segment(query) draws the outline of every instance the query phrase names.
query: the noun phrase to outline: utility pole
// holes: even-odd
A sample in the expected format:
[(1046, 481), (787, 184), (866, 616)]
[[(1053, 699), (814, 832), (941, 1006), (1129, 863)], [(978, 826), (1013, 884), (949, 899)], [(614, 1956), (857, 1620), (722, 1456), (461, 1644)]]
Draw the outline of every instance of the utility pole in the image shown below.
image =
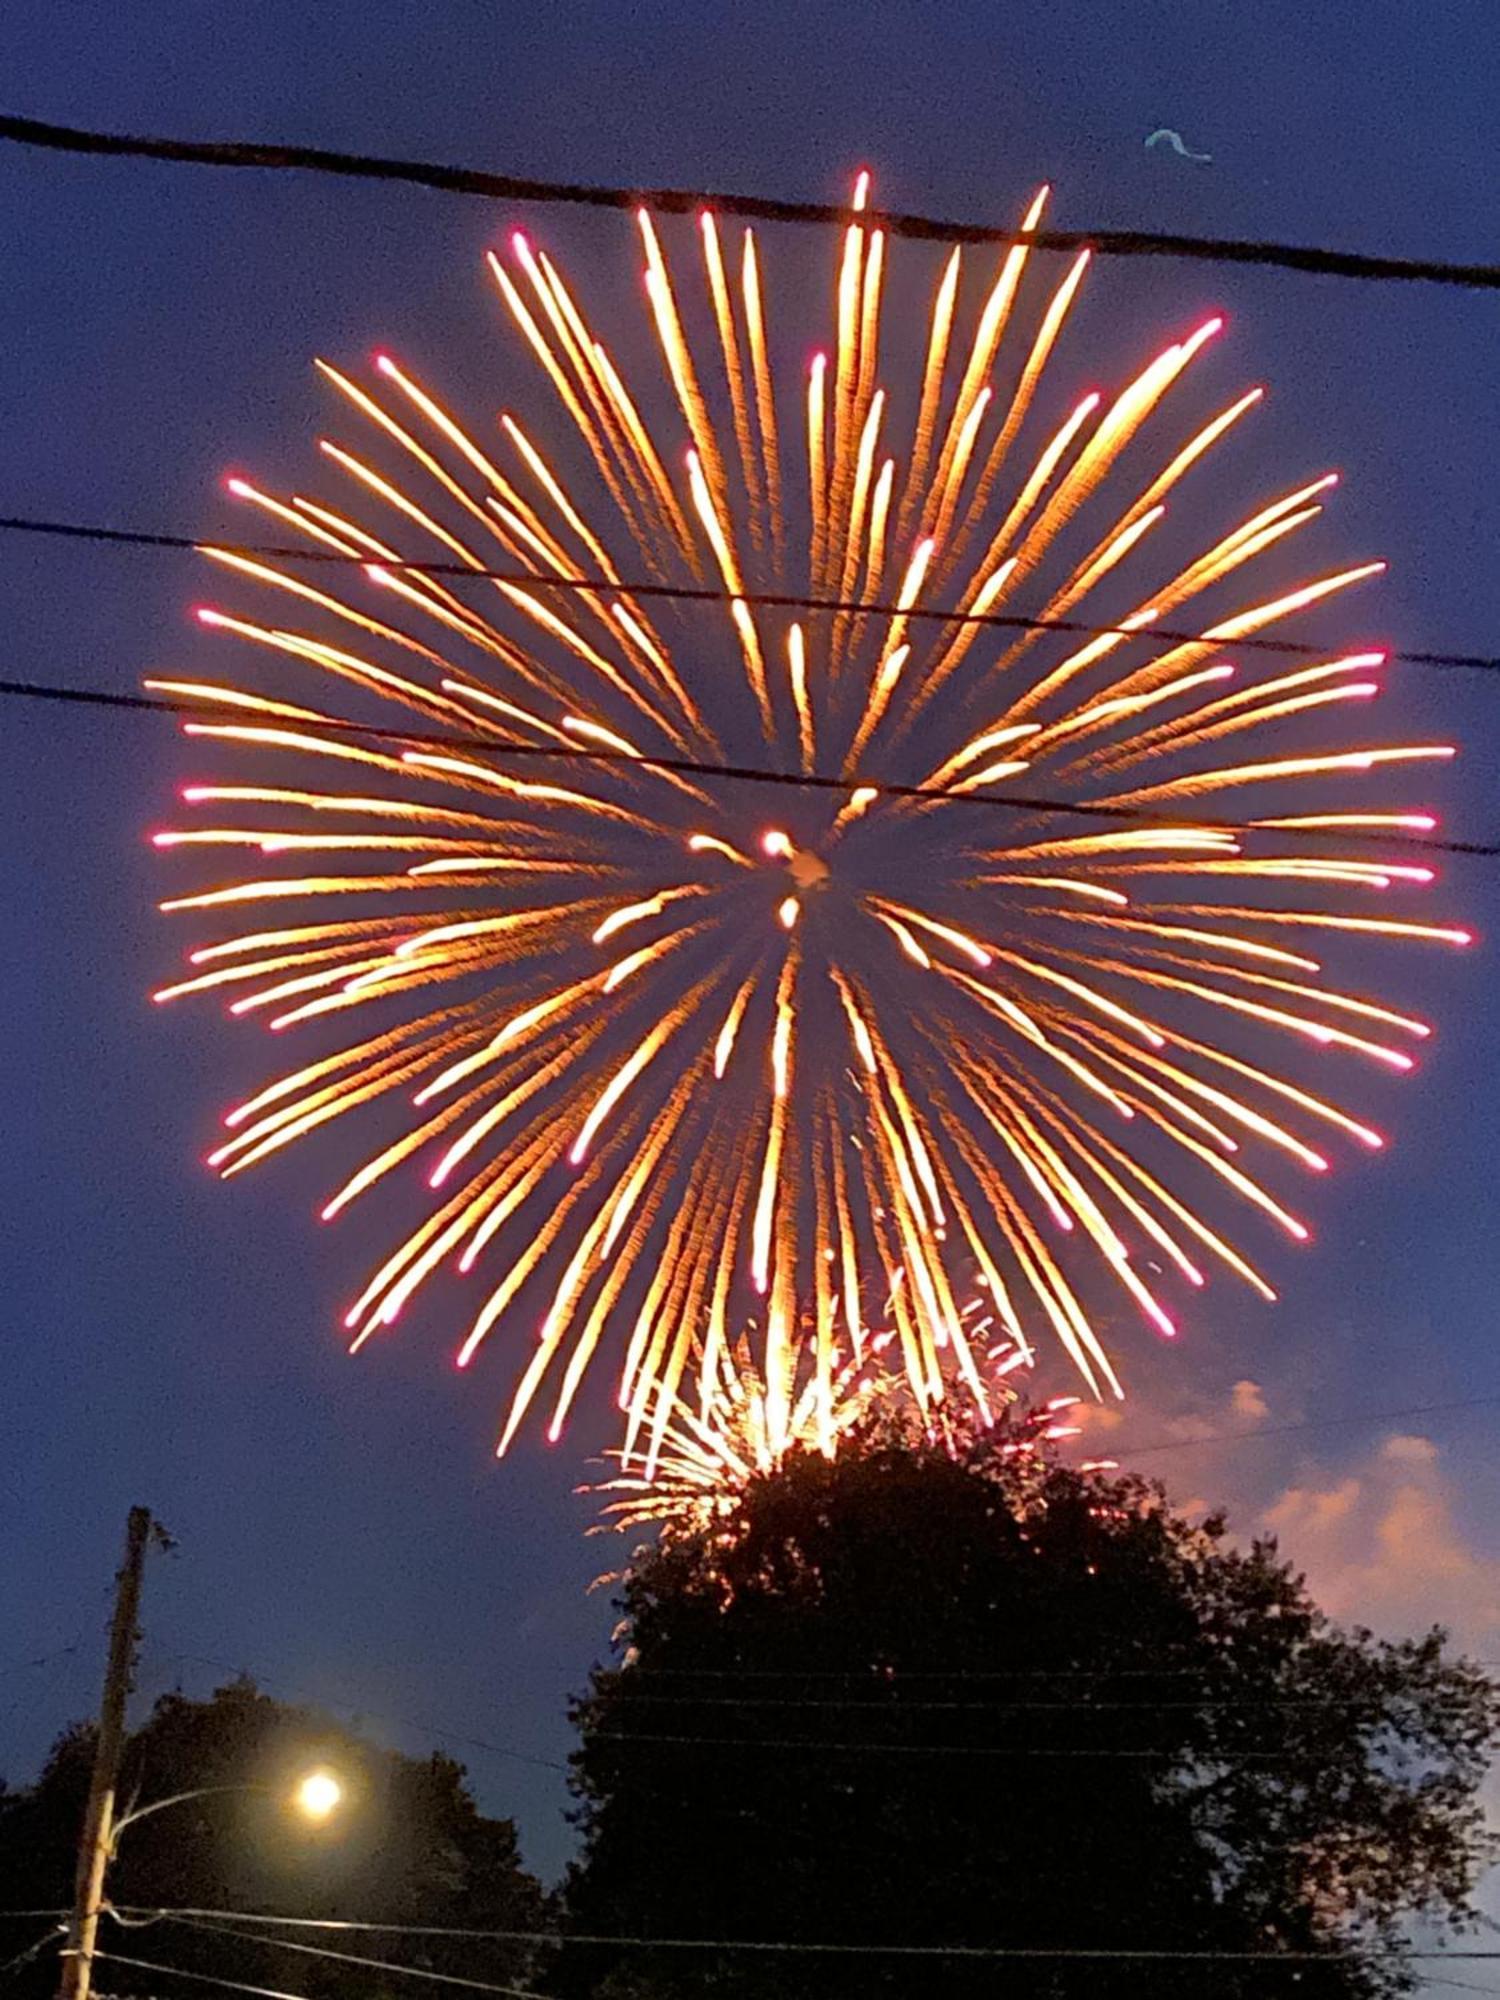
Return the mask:
[(123, 1564), (119, 1570), (92, 1776), (79, 1847), (74, 1906), (63, 1953), (59, 2000), (88, 2000), (99, 1915), (114, 1832), (114, 1807), (124, 1736), (126, 1709), (135, 1664), (144, 1559), (153, 1521), (148, 1508), (133, 1507), (129, 1514)]

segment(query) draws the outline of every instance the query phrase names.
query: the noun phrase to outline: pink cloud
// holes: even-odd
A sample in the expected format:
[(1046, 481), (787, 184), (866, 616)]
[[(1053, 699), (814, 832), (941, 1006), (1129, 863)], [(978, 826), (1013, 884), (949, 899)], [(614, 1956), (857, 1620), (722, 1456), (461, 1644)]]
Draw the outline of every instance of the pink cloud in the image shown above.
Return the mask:
[(1306, 1572), (1314, 1598), (1335, 1618), (1365, 1624), (1393, 1636), (1415, 1633), (1436, 1622), (1447, 1626), (1462, 1647), (1491, 1652), (1500, 1638), (1500, 1562), (1475, 1548), (1460, 1525), (1437, 1447), (1426, 1438), (1397, 1435), (1384, 1438), (1355, 1470), (1328, 1487), (1306, 1484), (1286, 1488), (1262, 1514), (1263, 1526), (1277, 1535), (1285, 1554)]
[(1234, 1383), (1231, 1395), (1231, 1408), (1235, 1417), (1247, 1423), (1265, 1420), (1269, 1415), (1269, 1408), (1260, 1385), (1249, 1379), (1244, 1379)]

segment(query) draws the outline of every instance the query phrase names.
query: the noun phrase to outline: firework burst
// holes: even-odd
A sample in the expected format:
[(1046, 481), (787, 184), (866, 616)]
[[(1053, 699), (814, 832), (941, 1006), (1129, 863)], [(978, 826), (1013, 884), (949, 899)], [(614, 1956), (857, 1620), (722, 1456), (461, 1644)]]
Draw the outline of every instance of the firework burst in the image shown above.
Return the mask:
[[(159, 998), (206, 991), (317, 1050), (233, 1109), (211, 1163), (233, 1176), (330, 1125), (372, 1130), (322, 1212), (329, 1220), (395, 1174), (421, 1189), (420, 1217), (362, 1288), (346, 1320), (356, 1347), (391, 1323), (440, 1265), (474, 1273), (480, 1291), (459, 1362), (502, 1330), (523, 1355), (501, 1449), (545, 1386), (555, 1437), (596, 1354), (617, 1376), (628, 1450), (652, 1465), (671, 1437), (710, 1452), (728, 1381), (753, 1366), (757, 1461), (808, 1431), (831, 1449), (877, 1321), (918, 1411), (957, 1391), (987, 1411), (995, 1372), (1054, 1337), (1096, 1393), (1118, 1387), (1098, 1329), (1119, 1298), (1169, 1334), (1163, 1291), (1220, 1271), (1272, 1297), (1239, 1228), (1305, 1237), (1281, 1183), (1380, 1137), (1340, 1102), (1343, 1069), (1408, 1070), (1426, 1024), (1346, 988), (1321, 955), (1466, 936), (1379, 909), (1432, 874), (1390, 850), (1432, 818), (1368, 798), (1374, 782), (1452, 754), (1446, 745), (1369, 746), (1348, 731), (1378, 687), (1379, 654), (1297, 659), (1235, 646), (1377, 573), (1369, 562), (1239, 597), (1240, 577), (1317, 520), (1334, 477), (1305, 479), (1208, 535), (1196, 531), (1202, 463), (1260, 400), (1255, 389), (1187, 425), (1171, 415), (1218, 319), (1175, 339), (1118, 390), (1057, 404), (1049, 370), (1089, 261), (1038, 271), (1026, 234), (985, 272), (950, 253), (926, 309), (923, 353), (892, 388), (881, 371), (886, 249), (861, 179), (833, 273), (833, 339), (804, 369), (777, 366), (776, 304), (753, 233), (729, 245), (709, 214), (672, 268), (653, 220), (639, 217), (650, 344), (630, 364), (596, 335), (573, 282), (520, 234), (489, 262), (501, 309), (541, 372), (547, 412), (466, 428), (407, 367), (382, 354), (368, 380), (319, 364), (363, 438), (321, 446), (344, 497), (281, 496), (242, 478), (230, 490), (329, 566), (206, 550), (253, 607), (199, 613), (257, 669), (251, 682), (153, 681), (200, 711), (187, 733), (226, 745), (229, 776), (185, 791), (211, 822), (157, 835), (159, 846), (246, 855), (257, 872), (168, 902), (222, 927)], [(699, 769), (729, 764), (837, 784), (773, 789)], [(998, 631), (975, 620), (1015, 613), (1112, 629)], [(731, 1328), (759, 1315), (758, 1353), (730, 1367)], [(773, 593), (829, 599), (842, 609), (796, 610), (757, 602)], [(1023, 806), (1028, 795), (1091, 806), (1094, 818)], [(723, 593), (691, 606), (652, 593), (663, 584)]]
[(694, 1356), (699, 1394), (672, 1397), (665, 1419), (657, 1423), (654, 1408), (647, 1417), (657, 1445), (649, 1463), (624, 1451), (612, 1454), (620, 1468), (611, 1478), (579, 1490), (603, 1499), (598, 1531), (662, 1527), (670, 1533), (700, 1534), (730, 1511), (753, 1479), (776, 1471), (793, 1451), (812, 1449), (830, 1453), (876, 1409), (893, 1414), (910, 1410), (910, 1399), (902, 1377), (883, 1372), (876, 1357), (889, 1335), (874, 1335), (864, 1359), (835, 1354), (826, 1394), (804, 1355), (799, 1379), (792, 1380), (785, 1415), (775, 1414), (751, 1336), (718, 1347), (705, 1377), (701, 1350)]

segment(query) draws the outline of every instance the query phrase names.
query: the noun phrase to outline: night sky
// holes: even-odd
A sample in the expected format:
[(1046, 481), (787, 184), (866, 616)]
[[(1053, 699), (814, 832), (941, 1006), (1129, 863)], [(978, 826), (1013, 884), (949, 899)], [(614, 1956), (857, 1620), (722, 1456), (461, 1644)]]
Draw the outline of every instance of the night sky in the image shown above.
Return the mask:
[[(608, 1596), (584, 1590), (623, 1550), (582, 1536), (591, 1509), (571, 1492), (609, 1431), (600, 1395), (557, 1448), (526, 1436), (503, 1465), (492, 1459), (507, 1369), (459, 1378), (448, 1361), (465, 1306), (440, 1284), (397, 1337), (350, 1362), (335, 1321), (379, 1239), (311, 1219), (345, 1155), (312, 1148), (225, 1188), (198, 1164), (217, 1110), (267, 1066), (266, 1050), (207, 1005), (160, 1013), (147, 1000), (185, 942), (153, 910), (177, 885), (145, 843), (191, 768), (165, 723), (7, 704), (1, 741), (7, 991), (0, 1424), (0, 1773), (24, 1781), (58, 1728), (93, 1704), (109, 1578), (129, 1503), (148, 1502), (181, 1542), (149, 1575), (141, 1696), (214, 1685), (214, 1661), (252, 1669), (272, 1691), (335, 1703), (405, 1749), (443, 1742), (468, 1762), (484, 1805), (519, 1816), (529, 1858), (550, 1875), (568, 1852), (558, 1772), (500, 1755), (566, 1756), (565, 1698), (607, 1642)], [(513, 173), (837, 199), (867, 161), (889, 205), (1005, 221), (1042, 178), (1057, 186), (1056, 223), (1266, 237), (1461, 260), (1493, 254), (1493, 4), (1073, 0), (1073, 5), (717, 5), (260, 0), (253, 6), (10, 0), (0, 15), (0, 98), (17, 113), (119, 130), (277, 140), (469, 162)], [(479, 202), (345, 184), (0, 152), (0, 510), (198, 531), (232, 524), (214, 483), (230, 467), (295, 471), (327, 409), (307, 362), (390, 344), (490, 402), (535, 391), (484, 287), (481, 254), (515, 218)], [(1314, 1247), (1271, 1252), (1283, 1303), (1270, 1309), (1215, 1288), (1170, 1354), (1131, 1327), (1114, 1344), (1135, 1397), (1109, 1442), (1172, 1447), (1147, 1461), (1184, 1501), (1229, 1498), (1244, 1530), (1273, 1524), (1337, 1612), (1399, 1627), (1441, 1614), (1485, 1657), (1500, 1658), (1500, 1484), (1489, 1408), (1211, 1447), (1191, 1436), (1500, 1395), (1493, 1341), (1500, 1270), (1490, 1165), (1500, 1101), (1489, 951), (1390, 961), (1387, 990), (1438, 1020), (1418, 1076), (1364, 1096), (1397, 1144), (1311, 1192)], [(1094, 318), (1072, 367), (1106, 358), (1112, 294), (1163, 332), (1221, 305), (1232, 322), (1217, 382), (1269, 381), (1256, 467), (1339, 466), (1347, 480), (1317, 553), (1390, 558), (1390, 580), (1322, 620), (1339, 638), (1500, 653), (1495, 434), (1500, 378), (1494, 297), (1165, 264), (1093, 275)], [(147, 673), (205, 663), (187, 612), (205, 587), (191, 559), (8, 540), (0, 548), (0, 674), (129, 690)], [(1436, 796), (1453, 834), (1500, 839), (1500, 680), (1395, 668), (1380, 725), (1466, 746)], [(1500, 863), (1449, 866), (1431, 909), (1500, 936)], [(533, 226), (572, 261), (632, 265), (624, 226), (550, 212)], [(1175, 126), (1211, 166), (1142, 148), (1156, 125)], [(43, 1669), (5, 1670), (78, 1641)]]

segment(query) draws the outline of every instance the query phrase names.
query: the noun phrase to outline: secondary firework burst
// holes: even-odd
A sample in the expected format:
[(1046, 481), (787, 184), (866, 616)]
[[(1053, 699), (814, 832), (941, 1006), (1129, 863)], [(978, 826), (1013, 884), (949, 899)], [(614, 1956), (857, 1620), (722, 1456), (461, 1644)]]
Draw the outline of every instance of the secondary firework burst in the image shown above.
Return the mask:
[(697, 1391), (690, 1398), (658, 1388), (669, 1404), (659, 1423), (654, 1406), (646, 1414), (657, 1442), (649, 1462), (627, 1451), (611, 1454), (620, 1464), (612, 1477), (580, 1489), (603, 1500), (597, 1531), (659, 1527), (670, 1533), (701, 1534), (731, 1510), (754, 1478), (777, 1471), (796, 1450), (832, 1451), (876, 1409), (894, 1414), (910, 1407), (901, 1378), (882, 1371), (878, 1353), (889, 1335), (874, 1335), (863, 1358), (835, 1352), (825, 1394), (805, 1352), (796, 1376), (790, 1379), (786, 1414), (777, 1414), (757, 1358), (752, 1332), (718, 1346), (712, 1357), (695, 1353)]
[[(1374, 577), (1378, 562), (1246, 584), (1319, 518), (1335, 477), (1303, 478), (1207, 531), (1206, 462), (1255, 411), (1259, 390), (1177, 416), (1221, 321), (1184, 331), (1115, 389), (1059, 401), (1053, 363), (1089, 259), (1060, 267), (1030, 246), (1044, 200), (990, 263), (954, 248), (936, 271), (921, 351), (888, 382), (882, 356), (888, 245), (860, 183), (834, 259), (829, 347), (796, 363), (759, 242), (701, 216), (686, 244), (638, 217), (646, 303), (623, 348), (604, 344), (574, 279), (519, 233), (488, 261), (498, 307), (541, 402), (466, 425), (410, 367), (382, 354), (361, 374), (318, 364), (358, 437), (321, 442), (328, 492), (229, 482), (289, 555), (208, 548), (234, 603), (198, 614), (246, 674), (152, 682), (194, 711), (187, 733), (221, 747), (221, 774), (184, 792), (199, 817), (157, 844), (250, 869), (164, 904), (215, 928), (162, 999), (202, 992), (315, 1048), (232, 1110), (211, 1164), (234, 1176), (305, 1138), (347, 1136), (353, 1159), (322, 1212), (330, 1220), (396, 1177), (418, 1210), (347, 1314), (355, 1347), (388, 1326), (441, 1266), (474, 1274), (461, 1365), (499, 1335), (520, 1361), (501, 1449), (540, 1395), (555, 1437), (591, 1365), (616, 1380), (629, 1450), (652, 1463), (684, 1407), (713, 1410), (731, 1329), (757, 1313), (760, 1420), (774, 1449), (804, 1420), (836, 1442), (843, 1355), (862, 1364), (876, 1320), (894, 1331), (891, 1361), (919, 1410), (955, 1393), (992, 1407), (990, 1350), (1058, 1341), (1094, 1392), (1118, 1389), (1100, 1329), (1121, 1302), (1170, 1334), (1165, 1292), (1220, 1273), (1273, 1296), (1241, 1231), (1306, 1237), (1282, 1184), (1380, 1136), (1342, 1103), (1344, 1070), (1407, 1071), (1426, 1024), (1353, 990), (1323, 959), (1466, 937), (1381, 907), (1432, 880), (1408, 846), (1433, 819), (1387, 799), (1385, 784), (1453, 753), (1350, 735), (1379, 686), (1380, 655), (1291, 656), (1254, 648), (1255, 636)], [(829, 783), (768, 786), (715, 772), (724, 765)], [(1011, 614), (1090, 630), (986, 625)], [(1082, 818), (1023, 800), (1084, 804)]]
[[(889, 1328), (871, 1334), (862, 1357), (836, 1349), (826, 1407), (811, 1350), (802, 1348), (785, 1418), (776, 1418), (751, 1331), (716, 1350), (703, 1394), (673, 1396), (650, 1461), (620, 1450), (609, 1455), (619, 1464), (612, 1477), (578, 1489), (604, 1502), (592, 1533), (658, 1529), (667, 1536), (702, 1537), (733, 1513), (754, 1480), (779, 1471), (799, 1452), (834, 1453), (851, 1438), (865, 1446), (918, 1439), (955, 1448), (972, 1441), (976, 1420), (972, 1406), (955, 1402), (923, 1407), (903, 1377), (885, 1368), (882, 1357), (896, 1337)], [(1012, 1419), (996, 1437), (995, 1449), (1007, 1457), (1040, 1452), (1044, 1444), (1081, 1434), (1065, 1415), (1080, 1399), (1067, 1395), (1017, 1415), (1018, 1396), (1004, 1381), (1023, 1357), (1007, 1344), (990, 1355), (1000, 1362), (988, 1386), (986, 1420), (1008, 1411)], [(1113, 1462), (1095, 1461), (1084, 1469), (1097, 1469)]]

